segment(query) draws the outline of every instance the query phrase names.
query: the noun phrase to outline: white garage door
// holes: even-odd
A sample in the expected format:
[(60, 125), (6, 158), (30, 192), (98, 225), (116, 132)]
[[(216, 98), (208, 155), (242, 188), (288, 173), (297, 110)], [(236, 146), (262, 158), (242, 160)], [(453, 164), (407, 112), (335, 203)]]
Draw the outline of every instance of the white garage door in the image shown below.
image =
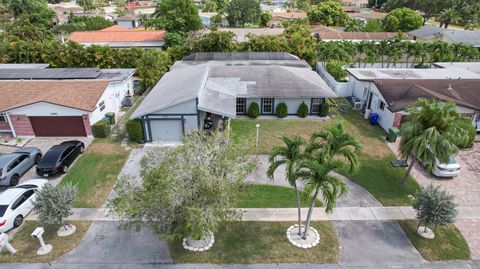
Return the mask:
[(182, 120), (151, 120), (150, 122), (152, 138), (152, 141), (181, 141), (183, 135), (182, 128)]

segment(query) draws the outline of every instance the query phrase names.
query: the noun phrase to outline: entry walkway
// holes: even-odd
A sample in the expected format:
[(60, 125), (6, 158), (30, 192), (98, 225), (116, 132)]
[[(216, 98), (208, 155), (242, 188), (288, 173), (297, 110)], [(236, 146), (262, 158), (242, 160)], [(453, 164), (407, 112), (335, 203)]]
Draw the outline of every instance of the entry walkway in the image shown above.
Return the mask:
[[(396, 220), (415, 219), (415, 212), (412, 207), (404, 206), (392, 206), (388, 207), (336, 207), (331, 214), (326, 214), (324, 208), (315, 208), (311, 220), (352, 221), (357, 221), (361, 220), (365, 221), (374, 220)], [(297, 208), (249, 208), (247, 209), (240, 209), (243, 213), (242, 221), (297, 221)], [(75, 208), (72, 215), (66, 219), (69, 220), (112, 221), (120, 221), (121, 219), (115, 217), (113, 214), (109, 213), (107, 208)], [(457, 207), (458, 213), (457, 220), (480, 220), (480, 207)], [(32, 214), (26, 219), (32, 220), (36, 219), (36, 215)], [(302, 214), (305, 216), (309, 208), (302, 208)]]

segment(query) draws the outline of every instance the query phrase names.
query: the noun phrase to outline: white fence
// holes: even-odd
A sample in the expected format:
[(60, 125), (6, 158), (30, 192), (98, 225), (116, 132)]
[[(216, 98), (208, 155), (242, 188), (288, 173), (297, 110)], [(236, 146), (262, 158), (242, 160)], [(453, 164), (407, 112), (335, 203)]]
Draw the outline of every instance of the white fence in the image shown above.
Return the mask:
[(331, 87), (334, 92), (340, 97), (344, 97), (351, 96), (352, 92), (350, 88), (349, 82), (337, 82), (323, 67), (321, 63), (317, 63), (316, 68), (317, 73), (318, 73), (327, 84), (327, 85)]

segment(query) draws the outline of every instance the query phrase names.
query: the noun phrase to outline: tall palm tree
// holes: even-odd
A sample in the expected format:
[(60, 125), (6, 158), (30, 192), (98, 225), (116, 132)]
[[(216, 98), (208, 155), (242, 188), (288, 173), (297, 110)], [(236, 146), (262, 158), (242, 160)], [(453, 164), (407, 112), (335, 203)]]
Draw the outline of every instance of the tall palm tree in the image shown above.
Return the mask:
[(433, 100), (431, 101), (424, 98), (420, 98), (415, 105), (407, 108), (406, 111), (410, 116), (410, 120), (401, 125), (400, 153), (407, 158), (411, 156), (412, 160), (406, 172), (402, 183), (406, 183), (412, 168), (418, 160), (425, 165), (431, 171), (437, 158), (442, 164), (448, 162), (449, 156), (457, 152), (458, 148), (454, 141), (459, 137), (466, 135), (464, 130), (455, 122), (460, 119), (460, 117), (453, 102), (444, 102)]
[(269, 157), (269, 161), (270, 165), (267, 171), (267, 176), (272, 179), (274, 179), (274, 173), (280, 165), (285, 165), (286, 179), (291, 186), (295, 189), (296, 195), (296, 202), (298, 213), (298, 234), (301, 235), (301, 212), (300, 197), (298, 188), (297, 183), (297, 178), (295, 172), (298, 167), (299, 163), (303, 156), (302, 145), (304, 145), (305, 141), (302, 137), (298, 136), (290, 137), (284, 136), (280, 139), (282, 139), (286, 146), (277, 146), (273, 148), (271, 152)]
[(461, 15), (455, 8), (451, 7), (443, 10), (440, 14), (440, 20), (441, 24), (443, 24), (445, 28), (449, 28), (447, 27), (452, 23), (456, 23), (460, 21), (461, 19)]
[(327, 126), (324, 130), (313, 133), (310, 142), (307, 146), (306, 151), (308, 158), (305, 158), (299, 166), (296, 172), (297, 178), (306, 183), (305, 191), (311, 196), (310, 206), (308, 211), (303, 239), (307, 237), (312, 214), (315, 201), (319, 193), (321, 193), (326, 208), (326, 212), (331, 212), (336, 204), (336, 199), (345, 195), (348, 193), (348, 187), (342, 180), (330, 175), (332, 171), (336, 170), (345, 166), (349, 167), (350, 171), (357, 171), (359, 167), (358, 153), (361, 148), (360, 144), (354, 137), (344, 130), (343, 126), (340, 122)]

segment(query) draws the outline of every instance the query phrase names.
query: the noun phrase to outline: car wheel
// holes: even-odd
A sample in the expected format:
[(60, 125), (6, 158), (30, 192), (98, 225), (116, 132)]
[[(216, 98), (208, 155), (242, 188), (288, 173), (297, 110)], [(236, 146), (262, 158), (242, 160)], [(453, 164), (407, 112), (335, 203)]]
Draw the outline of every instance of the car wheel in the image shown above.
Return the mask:
[(64, 165), (62, 168), (62, 172), (65, 173), (67, 173), (69, 168), (67, 165)]
[(13, 225), (14, 228), (19, 227), (23, 222), (23, 217), (22, 215), (18, 215), (14, 220)]
[(42, 157), (42, 155), (41, 154), (37, 154), (35, 157), (35, 164), (38, 164)]
[(80, 154), (84, 153), (85, 149), (84, 146), (80, 146)]
[(13, 175), (10, 180), (10, 185), (12, 186), (16, 186), (19, 182), (20, 177), (17, 175)]

